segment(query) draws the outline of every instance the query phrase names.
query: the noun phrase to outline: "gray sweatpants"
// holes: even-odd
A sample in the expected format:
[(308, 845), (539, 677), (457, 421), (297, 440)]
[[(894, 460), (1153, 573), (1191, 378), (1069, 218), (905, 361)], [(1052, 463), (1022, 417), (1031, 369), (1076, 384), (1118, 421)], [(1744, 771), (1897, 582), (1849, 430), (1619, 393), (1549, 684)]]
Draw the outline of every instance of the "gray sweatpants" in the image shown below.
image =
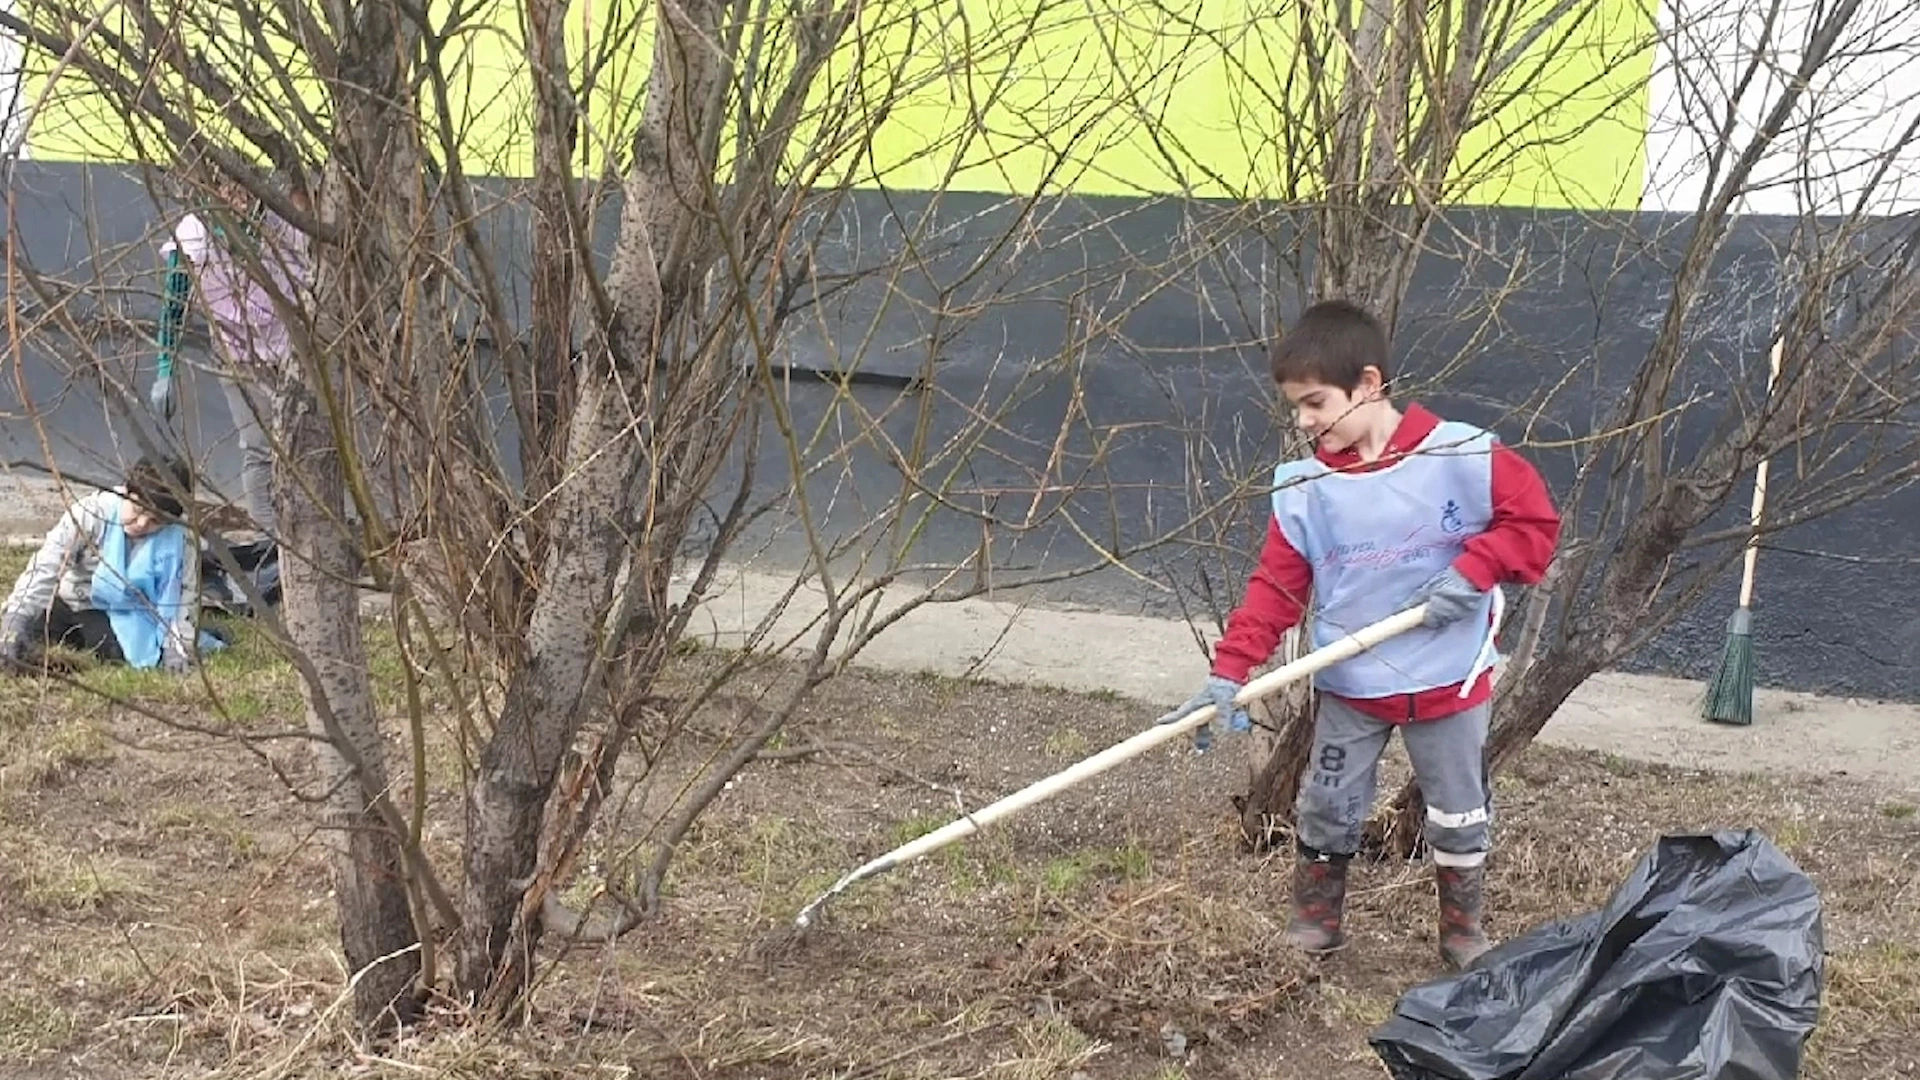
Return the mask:
[(1394, 729), (1399, 728), (1426, 803), (1425, 836), (1437, 865), (1467, 867), (1481, 865), (1490, 846), (1491, 793), (1486, 778), (1484, 751), (1490, 714), (1489, 703), (1440, 719), (1398, 725), (1375, 719), (1332, 697), (1321, 694), (1316, 714), (1314, 743), (1309, 768), (1296, 805), (1297, 838), (1303, 845), (1328, 854), (1350, 855), (1356, 852), (1376, 794), (1378, 761)]
[(269, 434), (273, 418), (273, 393), (264, 380), (222, 371), (220, 375), (240, 448), (243, 503), (256, 525), (270, 536), (277, 535), (272, 489), (273, 455)]

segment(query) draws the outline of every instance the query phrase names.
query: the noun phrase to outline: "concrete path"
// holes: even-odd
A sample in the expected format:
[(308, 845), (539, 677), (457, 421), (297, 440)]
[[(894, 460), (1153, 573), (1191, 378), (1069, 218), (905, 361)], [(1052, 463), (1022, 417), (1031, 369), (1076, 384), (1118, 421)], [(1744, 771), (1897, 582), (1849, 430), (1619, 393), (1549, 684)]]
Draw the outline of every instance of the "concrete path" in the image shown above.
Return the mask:
[[(1704, 686), (1684, 680), (1605, 672), (1584, 684), (1551, 720), (1540, 738), (1547, 743), (1599, 751), (1648, 762), (1707, 770), (1853, 778), (1920, 795), (1920, 706), (1762, 690), (1756, 695), (1755, 722), (1746, 728), (1715, 724), (1699, 718)], [(1205, 658), (1190, 626), (1183, 622), (1095, 611), (1064, 611), (979, 600), (920, 607), (878, 637), (859, 654), (862, 666), (908, 672), (923, 671), (1122, 695), (1142, 701), (1143, 714), (1175, 705), (1193, 693), (1205, 676)], [(716, 645), (736, 644), (773, 609), (792, 578), (732, 567), (693, 624), (697, 634)], [(822, 603), (817, 592), (790, 605), (774, 625), (789, 634), (800, 629)]]

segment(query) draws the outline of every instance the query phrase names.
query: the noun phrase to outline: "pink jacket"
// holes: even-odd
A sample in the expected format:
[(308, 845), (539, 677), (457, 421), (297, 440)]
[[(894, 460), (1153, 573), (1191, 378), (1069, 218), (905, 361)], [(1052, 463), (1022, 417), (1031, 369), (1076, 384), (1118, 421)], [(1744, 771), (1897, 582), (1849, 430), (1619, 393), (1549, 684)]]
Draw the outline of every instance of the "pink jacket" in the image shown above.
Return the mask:
[(258, 259), (274, 286), (272, 291), (251, 279), (246, 265), (201, 217), (190, 213), (181, 219), (162, 251), (163, 256), (177, 250), (191, 266), (200, 300), (205, 306), (217, 346), (231, 362), (277, 364), (291, 356), (291, 337), (273, 305), (276, 292), (283, 301), (298, 304), (310, 277), (305, 235), (269, 212), (258, 221)]

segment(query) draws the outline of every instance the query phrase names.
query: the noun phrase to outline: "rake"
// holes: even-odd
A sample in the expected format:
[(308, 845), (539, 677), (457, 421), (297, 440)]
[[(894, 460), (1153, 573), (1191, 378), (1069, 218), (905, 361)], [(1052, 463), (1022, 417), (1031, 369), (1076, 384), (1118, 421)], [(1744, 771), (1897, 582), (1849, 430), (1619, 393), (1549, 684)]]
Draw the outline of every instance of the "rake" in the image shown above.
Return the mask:
[[(794, 921), (798, 931), (808, 929), (822, 905), (859, 882), (876, 877), (947, 846), (1021, 810), (1052, 797), (1088, 779), (1213, 721), (1217, 710), (1209, 704), (1175, 722), (1155, 725), (1062, 771), (1034, 783), (875, 858), (852, 871), (802, 909)], [(1242, 706), (1267, 698), (1284, 687), (1422, 624), (1427, 606), (1422, 604), (1370, 625), (1247, 683), (1234, 700)]]

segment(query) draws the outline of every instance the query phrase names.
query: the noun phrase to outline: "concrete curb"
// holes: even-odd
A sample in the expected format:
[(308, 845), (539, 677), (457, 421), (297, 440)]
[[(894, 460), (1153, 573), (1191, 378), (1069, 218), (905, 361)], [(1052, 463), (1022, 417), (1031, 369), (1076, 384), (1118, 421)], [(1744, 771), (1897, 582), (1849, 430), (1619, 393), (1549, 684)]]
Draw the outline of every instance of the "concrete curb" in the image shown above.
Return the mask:
[[(1652, 763), (1725, 772), (1853, 778), (1920, 794), (1920, 706), (1833, 698), (1763, 689), (1756, 694), (1755, 724), (1739, 728), (1701, 719), (1702, 683), (1608, 671), (1587, 681), (1556, 714), (1540, 736), (1543, 743), (1610, 753)], [(906, 673), (927, 672), (1089, 692), (1115, 693), (1142, 703), (1142, 723), (1191, 695), (1206, 675), (1205, 655), (1193, 628), (1184, 622), (1103, 612), (1067, 611), (982, 599), (920, 607), (876, 638), (856, 659), (863, 668)], [(738, 645), (774, 608), (793, 578), (734, 565), (724, 571), (690, 626), (690, 634), (716, 646)], [(803, 591), (774, 622), (776, 634), (796, 633), (824, 606), (819, 590)], [(887, 610), (915, 594), (903, 586)], [(677, 581), (672, 596), (683, 598), (685, 585)]]

